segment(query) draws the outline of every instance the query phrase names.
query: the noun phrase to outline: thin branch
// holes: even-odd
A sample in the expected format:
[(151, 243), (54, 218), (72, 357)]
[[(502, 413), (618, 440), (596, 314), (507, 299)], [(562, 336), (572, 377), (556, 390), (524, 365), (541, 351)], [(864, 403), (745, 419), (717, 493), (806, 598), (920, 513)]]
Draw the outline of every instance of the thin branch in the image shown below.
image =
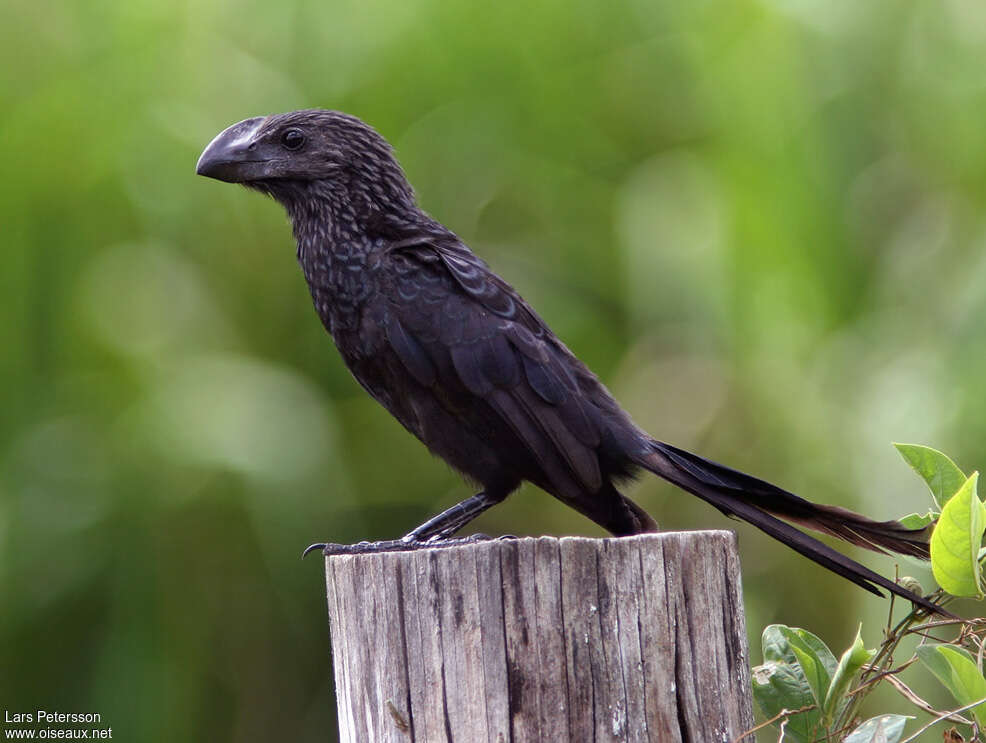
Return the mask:
[[(891, 676), (887, 678), (888, 682), (903, 696), (910, 702), (927, 713), (936, 716), (943, 713), (933, 707), (926, 701), (920, 697), (903, 682), (899, 679)], [(972, 725), (971, 721), (957, 714), (951, 713), (945, 718), (950, 721), (966, 725)]]
[(974, 618), (970, 619), (954, 618), (949, 618), (924, 622), (904, 630), (904, 634), (910, 634), (915, 633), (920, 634), (935, 629), (957, 625), (964, 629), (974, 626), (980, 626), (986, 623), (986, 618)]
[[(905, 670), (917, 661), (917, 657), (913, 656), (909, 660), (896, 667), (881, 671), (875, 676), (867, 680), (847, 693), (846, 696), (852, 696), (864, 690), (883, 679), (890, 677)], [(873, 671), (878, 670), (867, 664), (866, 670)]]
[(740, 734), (740, 735), (733, 739), (731, 743), (736, 743), (746, 737), (774, 723), (779, 719), (784, 718), (785, 722), (790, 716), (815, 709), (817, 705), (812, 704), (793, 710), (783, 709), (773, 717)]
[(910, 743), (916, 740), (919, 736), (933, 725), (954, 715), (977, 706), (986, 701), (986, 697), (977, 701), (948, 712), (940, 713), (938, 717), (925, 725), (914, 734), (900, 743)]

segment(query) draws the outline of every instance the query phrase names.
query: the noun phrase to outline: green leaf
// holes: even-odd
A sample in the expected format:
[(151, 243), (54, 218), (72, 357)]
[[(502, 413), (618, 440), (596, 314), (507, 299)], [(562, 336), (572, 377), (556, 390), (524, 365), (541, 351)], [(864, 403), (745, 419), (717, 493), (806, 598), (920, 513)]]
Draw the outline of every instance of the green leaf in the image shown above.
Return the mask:
[(891, 714), (871, 718), (860, 725), (841, 742), (844, 743), (898, 743), (902, 737), (906, 721), (914, 717)]
[(867, 650), (862, 642), (860, 625), (853, 643), (843, 654), (836, 670), (832, 675), (831, 682), (826, 695), (826, 703), (823, 709), (823, 718), (830, 721), (845, 703), (844, 695), (853, 679), (863, 665), (870, 660), (875, 651)]
[[(784, 710), (794, 710), (814, 704), (812, 693), (799, 667), (779, 662), (770, 661), (752, 669), (753, 696), (766, 717), (773, 718)], [(796, 743), (813, 743), (820, 718), (820, 711), (817, 708), (791, 716), (785, 729), (788, 737)]]
[[(792, 645), (792, 640), (798, 647), (798, 651), (803, 655), (812, 657), (816, 667), (812, 673), (817, 673), (819, 666), (830, 676), (838, 664), (834, 657), (822, 641), (812, 634), (797, 628), (791, 628), (781, 625), (770, 625), (763, 631), (762, 642), (764, 664), (753, 668), (753, 693), (758, 705), (767, 717), (773, 717), (783, 710), (793, 710), (817, 704), (815, 694), (804, 670)], [(821, 715), (821, 708), (817, 706), (813, 709), (791, 716), (786, 725), (786, 737), (797, 743), (811, 743), (815, 739)]]
[(829, 678), (835, 672), (838, 662), (833, 653), (821, 639), (809, 631), (799, 628), (777, 624), (768, 626), (764, 631), (762, 641), (764, 656), (766, 660), (782, 660), (786, 662), (795, 662), (796, 658), (790, 650), (792, 642), (799, 644), (803, 649), (812, 653), (820, 660)]
[[(919, 659), (940, 681), (947, 686), (947, 681), (951, 676), (951, 669), (945, 657), (938, 652), (942, 645), (941, 643), (921, 645), (917, 647), (915, 652)], [(968, 659), (972, 661), (972, 656), (962, 648), (958, 648), (959, 652), (965, 654)]]
[[(917, 654), (922, 663), (933, 673), (952, 694), (956, 701), (962, 706), (986, 699), (986, 681), (972, 656), (963, 649), (948, 645), (925, 645), (917, 648)], [(986, 706), (979, 704), (971, 709), (980, 727), (986, 726)]]
[(936, 521), (940, 514), (935, 511), (929, 510), (925, 515), (915, 513), (909, 514), (898, 519), (899, 523), (910, 529), (919, 529), (924, 528)]
[(778, 628), (788, 644), (802, 670), (812, 692), (815, 702), (820, 709), (824, 709), (826, 697), (836, 665), (834, 656), (825, 644), (816, 636), (802, 629), (782, 626)]
[(927, 483), (937, 504), (941, 507), (956, 493), (966, 480), (966, 476), (962, 472), (948, 456), (941, 452), (932, 448), (920, 445), (895, 443), (893, 444), (905, 460)]
[(933, 574), (939, 585), (950, 594), (957, 596), (981, 596), (979, 552), (986, 523), (986, 507), (979, 499), (977, 493), (978, 473), (973, 473), (954, 496), (945, 505), (940, 518), (931, 536), (930, 547)]

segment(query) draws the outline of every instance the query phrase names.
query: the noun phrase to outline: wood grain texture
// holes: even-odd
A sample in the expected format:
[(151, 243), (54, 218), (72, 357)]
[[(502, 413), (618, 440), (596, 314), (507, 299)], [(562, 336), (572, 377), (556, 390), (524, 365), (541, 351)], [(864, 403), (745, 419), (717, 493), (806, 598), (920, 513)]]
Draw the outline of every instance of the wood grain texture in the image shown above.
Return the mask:
[(620, 539), (548, 538), (507, 539), (445, 547), (326, 557), (328, 602), (341, 740), (345, 742), (434, 742), (649, 741), (653, 743), (728, 743), (753, 726), (748, 659), (735, 535), (724, 531), (650, 534)]

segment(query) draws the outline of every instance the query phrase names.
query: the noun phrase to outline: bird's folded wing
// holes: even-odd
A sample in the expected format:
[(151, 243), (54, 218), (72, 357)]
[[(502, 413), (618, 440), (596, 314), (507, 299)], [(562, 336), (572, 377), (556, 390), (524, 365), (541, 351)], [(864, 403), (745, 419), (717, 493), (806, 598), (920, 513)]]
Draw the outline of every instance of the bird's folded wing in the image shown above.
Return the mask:
[(537, 463), (554, 491), (565, 498), (598, 491), (603, 482), (597, 450), (602, 435), (600, 412), (582, 391), (571, 365), (571, 354), (548, 341), (545, 325), (513, 290), (472, 254), (440, 249), (427, 241), (401, 245), (391, 257), (400, 264), (397, 292), (392, 295), (387, 331), (388, 342), (409, 373), (424, 386), (454, 387), (482, 400), (504, 422)]

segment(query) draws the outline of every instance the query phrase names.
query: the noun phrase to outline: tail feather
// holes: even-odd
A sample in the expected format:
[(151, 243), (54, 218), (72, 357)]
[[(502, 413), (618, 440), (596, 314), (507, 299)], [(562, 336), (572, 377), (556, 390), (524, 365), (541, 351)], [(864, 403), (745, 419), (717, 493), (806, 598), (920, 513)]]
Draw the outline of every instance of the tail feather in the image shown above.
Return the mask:
[(686, 451), (658, 441), (652, 441), (653, 450), (638, 461), (645, 468), (711, 504), (724, 513), (745, 520), (803, 555), (873, 593), (882, 595), (876, 586), (880, 586), (933, 612), (949, 614), (936, 604), (898, 585), (787, 523), (792, 522), (877, 552), (892, 552), (928, 559), (928, 529), (909, 529), (896, 521), (878, 522), (843, 508), (815, 504), (757, 478), (705, 459)]

